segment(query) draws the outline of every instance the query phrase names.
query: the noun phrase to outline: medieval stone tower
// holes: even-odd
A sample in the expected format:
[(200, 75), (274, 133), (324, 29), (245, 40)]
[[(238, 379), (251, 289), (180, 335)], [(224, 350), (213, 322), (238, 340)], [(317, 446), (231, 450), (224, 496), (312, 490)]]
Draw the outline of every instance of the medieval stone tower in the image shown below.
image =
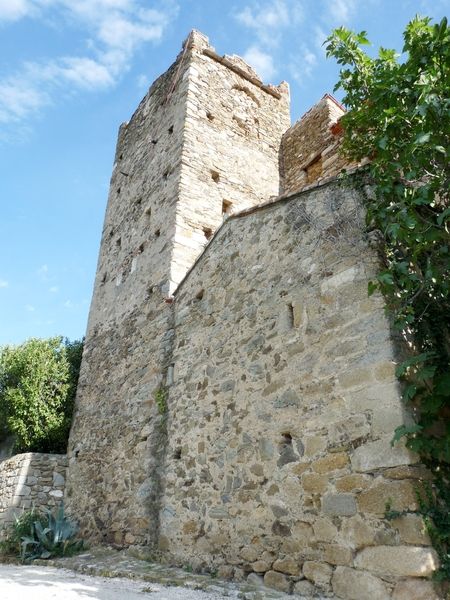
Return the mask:
[(66, 505), (89, 539), (122, 545), (146, 545), (173, 563), (219, 569), (219, 575), (240, 578), (256, 572), (270, 586), (307, 595), (319, 590), (346, 599), (406, 597), (394, 594), (426, 584), (420, 579), (432, 571), (436, 560), (416, 515), (406, 514), (394, 523), (384, 519), (387, 499), (395, 510), (414, 510), (416, 503), (414, 488), (424, 473), (415, 456), (401, 446), (390, 447), (394, 427), (407, 421), (395, 376), (395, 351), (380, 297), (367, 298), (367, 282), (377, 268), (377, 258), (363, 234), (363, 194), (335, 178), (345, 164), (338, 154), (340, 105), (327, 95), (290, 130), (288, 86), (265, 86), (251, 68), (238, 57), (219, 57), (202, 34), (192, 31), (174, 65), (154, 83), (129, 122), (120, 128), (70, 442)]

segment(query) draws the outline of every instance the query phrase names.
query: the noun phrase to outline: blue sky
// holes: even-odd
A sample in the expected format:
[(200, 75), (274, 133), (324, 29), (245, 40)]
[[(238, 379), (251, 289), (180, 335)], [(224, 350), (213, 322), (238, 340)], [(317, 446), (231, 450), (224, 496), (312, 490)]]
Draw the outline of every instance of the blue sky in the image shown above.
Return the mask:
[(440, 20), (448, 11), (450, 0), (245, 0), (240, 2), (209, 0), (0, 0), (0, 163), (1, 167), (0, 274), (0, 344), (21, 342), (30, 337), (44, 337), (60, 334), (75, 340), (84, 334), (91, 295), (118, 125), (129, 118), (152, 81), (171, 64), (192, 27), (205, 33), (220, 54), (240, 54), (271, 84), (286, 80), (291, 84), (292, 117), (294, 121), (336, 83), (338, 69), (333, 60), (326, 60), (321, 44), (332, 28), (341, 25), (368, 32), (373, 45), (400, 49), (403, 27), (417, 12)]

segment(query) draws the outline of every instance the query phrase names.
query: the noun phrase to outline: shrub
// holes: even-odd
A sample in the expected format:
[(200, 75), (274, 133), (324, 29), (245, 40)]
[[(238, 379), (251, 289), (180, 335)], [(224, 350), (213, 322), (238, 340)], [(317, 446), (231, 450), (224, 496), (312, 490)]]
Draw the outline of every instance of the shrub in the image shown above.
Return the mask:
[(60, 337), (45, 339), (31, 339), (18, 346), (6, 346), (0, 350), (0, 422), (2, 426), (0, 438), (5, 438), (9, 433), (15, 437), (15, 452), (31, 451), (65, 453), (71, 423), (83, 345), (82, 341), (69, 342)]
[(53, 512), (47, 509), (43, 514), (35, 509), (25, 512), (16, 519), (5, 541), (0, 544), (0, 551), (4, 554), (21, 557), (22, 562), (39, 558), (44, 559), (72, 555), (83, 549), (83, 540), (76, 539), (77, 525), (65, 516), (63, 503)]

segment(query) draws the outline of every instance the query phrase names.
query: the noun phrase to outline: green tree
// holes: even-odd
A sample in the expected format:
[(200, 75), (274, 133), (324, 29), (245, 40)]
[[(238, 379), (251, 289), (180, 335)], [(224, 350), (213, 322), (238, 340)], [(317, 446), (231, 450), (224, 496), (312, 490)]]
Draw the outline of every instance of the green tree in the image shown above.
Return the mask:
[(370, 160), (365, 170), (376, 196), (367, 203), (367, 222), (369, 229), (377, 231), (380, 241), (381, 268), (376, 280), (369, 285), (370, 294), (378, 289), (383, 293), (394, 324), (403, 334), (409, 356), (398, 369), (397, 375), (407, 381), (403, 397), (415, 407), (417, 422), (413, 427), (402, 427), (397, 430), (396, 438), (406, 435), (408, 445), (433, 464), (450, 463), (450, 252), (449, 246), (450, 194), (450, 31), (445, 18), (438, 24), (432, 25), (430, 19), (416, 17), (405, 27), (403, 55), (397, 55), (394, 50), (380, 49), (377, 57), (370, 57), (361, 47), (369, 44), (365, 32), (356, 34), (342, 27), (334, 31), (327, 41), (327, 55), (335, 58), (343, 66), (336, 88), (342, 88), (345, 94), (343, 101), (349, 110), (342, 120), (344, 130), (343, 151), (350, 158), (359, 161), (367, 156)]
[(419, 500), (420, 510), (441, 563), (437, 578), (450, 580), (450, 251), (449, 243), (450, 197), (450, 31), (445, 18), (438, 24), (432, 25), (430, 19), (416, 17), (408, 24), (404, 33), (403, 56), (381, 47), (377, 57), (371, 57), (361, 48), (369, 43), (365, 32), (356, 34), (344, 28), (336, 29), (327, 40), (327, 54), (334, 57), (342, 67), (337, 87), (345, 90), (344, 101), (349, 110), (342, 120), (344, 130), (343, 151), (352, 160), (370, 159), (365, 171), (360, 171), (356, 178), (370, 183), (374, 192), (367, 200), (367, 227), (378, 234), (381, 267), (376, 280), (369, 283), (369, 293), (379, 290), (384, 294), (387, 312), (404, 339), (407, 357), (397, 369), (397, 376), (404, 380), (404, 400), (412, 405), (416, 420), (415, 425), (398, 427), (393, 441), (405, 436), (407, 446), (418, 452), (435, 475), (434, 483)]
[(60, 337), (45, 339), (31, 339), (18, 346), (6, 346), (0, 350), (0, 421), (3, 435), (12, 434), (15, 439), (15, 450), (19, 452), (30, 451), (53, 452), (65, 452), (70, 428), (83, 346), (82, 341), (70, 342)]

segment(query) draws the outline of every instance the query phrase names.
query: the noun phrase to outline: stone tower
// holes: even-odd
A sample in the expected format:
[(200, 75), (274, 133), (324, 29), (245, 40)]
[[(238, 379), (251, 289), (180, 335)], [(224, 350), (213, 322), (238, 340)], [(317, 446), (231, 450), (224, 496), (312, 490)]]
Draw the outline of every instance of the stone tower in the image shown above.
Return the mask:
[(164, 385), (171, 376), (170, 356), (173, 337), (173, 314), (171, 296), (227, 214), (257, 205), (279, 192), (278, 154), (282, 135), (290, 124), (288, 87), (283, 82), (279, 87), (265, 86), (251, 68), (240, 58), (217, 55), (205, 36), (193, 30), (174, 64), (154, 83), (129, 122), (120, 127), (87, 333), (74, 421), (69, 444), (69, 472), (66, 500), (68, 510), (81, 520), (82, 533), (91, 539), (119, 543), (153, 543), (158, 532), (162, 466), (166, 446)]

